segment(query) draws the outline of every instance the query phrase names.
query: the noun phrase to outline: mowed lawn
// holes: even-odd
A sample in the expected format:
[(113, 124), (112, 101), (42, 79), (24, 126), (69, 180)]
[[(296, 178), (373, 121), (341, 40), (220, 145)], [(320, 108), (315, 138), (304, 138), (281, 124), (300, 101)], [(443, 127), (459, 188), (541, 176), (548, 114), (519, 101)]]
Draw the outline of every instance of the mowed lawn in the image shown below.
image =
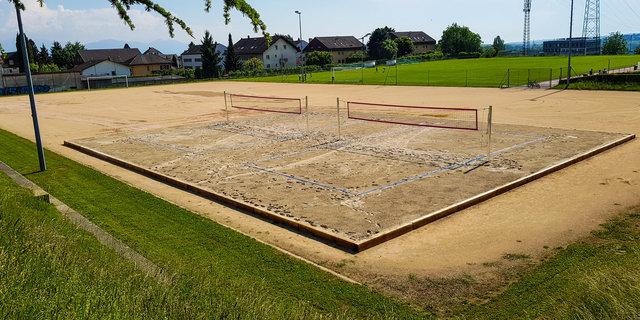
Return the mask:
[[(380, 66), (376, 69), (372, 68), (343, 71), (339, 71), (334, 74), (330, 71), (316, 72), (307, 75), (307, 82), (314, 83), (331, 83), (333, 75), (337, 84), (395, 85), (397, 75), (397, 85), (434, 86), (500, 87), (503, 83), (513, 86), (526, 85), (528, 80), (540, 82), (559, 78), (562, 70), (562, 77), (566, 78), (568, 61), (567, 56), (556, 56), (554, 57), (530, 57), (448, 60), (424, 62), (418, 64), (402, 65), (395, 67)], [(637, 65), (640, 61), (640, 55), (623, 55), (619, 56), (580, 56), (572, 58), (573, 75), (586, 73), (593, 69), (594, 73), (608, 68), (615, 69)], [(297, 74), (239, 79), (241, 81), (269, 82), (283, 82), (296, 83), (300, 82)], [(510, 80), (505, 76), (511, 68)]]

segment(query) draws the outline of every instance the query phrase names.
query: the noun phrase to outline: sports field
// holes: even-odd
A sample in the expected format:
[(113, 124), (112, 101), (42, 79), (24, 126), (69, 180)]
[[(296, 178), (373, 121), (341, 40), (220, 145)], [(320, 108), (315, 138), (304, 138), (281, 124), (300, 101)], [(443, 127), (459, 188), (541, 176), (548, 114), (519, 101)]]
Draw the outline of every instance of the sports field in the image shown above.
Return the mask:
[[(532, 68), (531, 81), (541, 82), (559, 78), (561, 69), (563, 78), (567, 77), (567, 57), (557, 56), (555, 57), (531, 57), (449, 60), (426, 62), (415, 64), (398, 66), (396, 71), (395, 67), (379, 66), (377, 71), (373, 68), (369, 68), (347, 71), (340, 71), (335, 74), (335, 83), (343, 84), (395, 85), (397, 76), (397, 85), (444, 86), (473, 87), (499, 87), (507, 82), (505, 75), (509, 69), (519, 70), (517, 75), (513, 73), (511, 85), (526, 85), (529, 75), (527, 70)], [(622, 56), (581, 56), (572, 58), (572, 66), (574, 74), (588, 73), (592, 69), (596, 72), (600, 70), (621, 68), (636, 65), (640, 62), (640, 57), (632, 55)], [(292, 75), (249, 78), (243, 80), (247, 81), (300, 83), (297, 73)], [(307, 76), (307, 82), (325, 84), (332, 83), (332, 75), (331, 71), (317, 72)]]
[[(248, 235), (311, 260), (332, 266), (342, 261), (351, 261), (335, 269), (341, 273), (391, 294), (401, 294), (403, 283), (411, 273), (418, 277), (455, 276), (465, 272), (479, 281), (494, 272), (482, 264), (502, 260), (503, 255), (509, 253), (525, 253), (534, 259), (548, 255), (545, 246), (554, 248), (575, 242), (615, 215), (619, 207), (638, 204), (638, 143), (637, 139), (538, 180), (357, 254), (333, 247), (313, 238), (209, 200), (64, 146), (63, 141), (118, 133), (130, 136), (184, 126), (205, 127), (213, 123), (225, 122), (223, 91), (243, 94), (303, 97), (309, 96), (310, 108), (334, 110), (337, 96), (346, 101), (372, 101), (423, 106), (443, 106), (461, 108), (494, 106), (495, 122), (526, 126), (629, 133), (640, 133), (640, 97), (638, 92), (598, 92), (482, 89), (477, 88), (346, 86), (307, 85), (235, 82), (217, 82), (167, 86), (38, 95), (37, 100), (45, 147)], [(33, 140), (32, 124), (26, 97), (5, 97), (0, 100), (0, 127)]]

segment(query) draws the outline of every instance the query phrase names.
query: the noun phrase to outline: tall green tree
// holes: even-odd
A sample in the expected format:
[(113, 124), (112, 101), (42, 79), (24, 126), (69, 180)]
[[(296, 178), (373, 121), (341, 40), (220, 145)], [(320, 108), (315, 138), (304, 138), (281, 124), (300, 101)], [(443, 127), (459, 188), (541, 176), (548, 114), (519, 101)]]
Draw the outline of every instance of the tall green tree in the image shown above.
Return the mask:
[[(28, 38), (25, 33), (25, 39), (27, 50), (27, 55), (30, 63), (37, 63), (37, 58), (39, 51), (34, 41)], [(16, 49), (17, 47), (16, 62), (18, 66), (20, 74), (26, 71), (25, 70), (23, 58), (22, 47), (19, 34), (17, 34), (16, 37)]]
[(235, 50), (233, 42), (231, 33), (229, 33), (228, 39), (228, 43), (227, 54), (225, 58), (224, 65), (226, 73), (230, 72), (240, 70), (242, 66), (242, 64), (240, 61), (239, 57), (235, 52)]
[(6, 57), (6, 53), (1, 44), (0, 45), (0, 57), (3, 59), (7, 58)]
[(483, 52), (480, 50), (482, 41), (480, 35), (472, 32), (468, 27), (461, 26), (454, 22), (453, 24), (443, 31), (442, 37), (438, 45), (443, 53), (456, 55), (462, 52)]
[(51, 57), (50, 56), (48, 50), (44, 44), (43, 43), (38, 54), (39, 60), (39, 64), (42, 65), (47, 65), (52, 63)]
[(218, 78), (221, 76), (220, 63), (222, 59), (219, 57), (219, 53), (216, 49), (217, 45), (217, 42), (214, 42), (210, 33), (208, 30), (205, 30), (205, 34), (203, 39), (201, 43), (202, 65), (202, 72), (203, 78)]
[(371, 35), (367, 44), (369, 57), (376, 60), (380, 59), (384, 59), (384, 57), (381, 53), (381, 49), (382, 43), (386, 40), (390, 38), (390, 33), (395, 31), (395, 29), (390, 27), (385, 26), (384, 28), (378, 28), (373, 31)]
[[(193, 33), (186, 23), (159, 5), (150, 0), (107, 0), (117, 11), (120, 18), (133, 30), (135, 27), (129, 15), (129, 11), (133, 5), (140, 5), (144, 6), (146, 11), (153, 11), (163, 16), (171, 37), (174, 37), (174, 25), (176, 24), (193, 37)], [(230, 23), (230, 11), (235, 8), (250, 19), (254, 32), (261, 30), (264, 36), (270, 40), (270, 35), (266, 32), (266, 25), (260, 18), (259, 13), (244, 0), (223, 0), (223, 17), (226, 25)], [(24, 0), (5, 0), (11, 3), (17, 8), (25, 11)], [(212, 0), (204, 0), (205, 4), (205, 12), (209, 12), (212, 6)], [(41, 7), (44, 5), (45, 0), (37, 0)]]
[(620, 32), (612, 32), (608, 38), (603, 42), (602, 49), (602, 53), (605, 55), (619, 55), (626, 54), (628, 50), (627, 46), (627, 42), (623, 36)]
[(64, 56), (65, 60), (64, 63), (64, 67), (65, 69), (69, 69), (73, 67), (74, 65), (74, 59), (78, 51), (83, 50), (85, 50), (85, 46), (78, 42), (73, 43), (69, 42), (68, 41), (65, 45), (64, 49), (65, 53)]
[(65, 69), (66, 62), (67, 60), (67, 56), (66, 58), (67, 53), (58, 41), (54, 41), (52, 46), (50, 50), (51, 57), (54, 64), (58, 66), (59, 69)]
[(505, 42), (499, 35), (495, 37), (493, 41), (493, 45), (492, 46), (496, 53), (505, 50)]
[(415, 50), (415, 47), (412, 40), (408, 37), (404, 36), (399, 38), (394, 39), (395, 44), (396, 42), (397, 48), (397, 56), (400, 57), (412, 54)]
[(386, 39), (381, 45), (380, 48), (380, 52), (379, 52), (382, 59), (386, 59), (388, 60), (392, 59), (397, 56), (398, 52), (398, 48), (397, 43), (390, 39)]

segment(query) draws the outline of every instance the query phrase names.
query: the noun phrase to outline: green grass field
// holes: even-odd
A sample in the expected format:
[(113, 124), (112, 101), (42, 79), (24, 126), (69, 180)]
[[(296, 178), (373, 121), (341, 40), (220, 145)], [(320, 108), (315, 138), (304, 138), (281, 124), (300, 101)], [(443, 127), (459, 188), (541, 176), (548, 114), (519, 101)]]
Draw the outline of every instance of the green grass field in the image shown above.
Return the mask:
[[(397, 85), (427, 86), (490, 87), (497, 87), (508, 82), (505, 77), (507, 70), (512, 69), (512, 74), (509, 80), (511, 86), (526, 85), (528, 79), (539, 82), (548, 81), (550, 76), (554, 79), (558, 79), (562, 68), (562, 77), (566, 79), (567, 57), (555, 56), (557, 57), (530, 57), (508, 58), (474, 59), (431, 61), (408, 65), (397, 66)], [(572, 66), (575, 74), (588, 73), (592, 68), (595, 72), (609, 68), (613, 69), (637, 65), (640, 60), (640, 55), (622, 55), (620, 56), (580, 56), (572, 58)], [(340, 71), (336, 73), (336, 83), (347, 84), (390, 85), (395, 84), (395, 67), (390, 68), (379, 66), (377, 73), (375, 68), (362, 70)], [(239, 79), (240, 81), (300, 83), (297, 74), (286, 76), (278, 76), (260, 77)], [(324, 84), (331, 83), (332, 71), (314, 72), (312, 77), (308, 75), (307, 82)], [(530, 76), (527, 69), (532, 69)], [(383, 72), (383, 68), (387, 68), (387, 72)], [(363, 82), (356, 82), (363, 78)]]
[[(35, 144), (0, 129), (0, 159), (119, 239), (173, 275), (173, 284), (163, 284), (145, 276), (134, 266), (103, 246), (91, 235), (76, 228), (50, 205), (33, 198), (29, 191), (19, 187), (0, 172), (0, 318), (74, 319), (431, 319), (429, 312), (421, 312), (362, 286), (347, 283), (327, 273), (202, 217), (51, 152), (46, 152), (48, 171), (39, 173)], [(490, 302), (482, 304), (469, 303), (466, 307), (445, 314), (461, 319), (639, 319), (640, 313), (640, 206), (621, 211), (620, 217), (605, 224), (589, 238), (565, 248), (545, 248), (555, 253), (548, 261), (532, 263), (525, 274), (505, 269), (515, 281), (507, 290), (496, 296), (480, 292), (475, 297)], [(511, 260), (531, 260), (526, 254), (505, 255), (505, 265)], [(408, 276), (411, 280), (433, 285), (434, 280)], [(485, 266), (489, 268), (501, 265), (497, 263)]]

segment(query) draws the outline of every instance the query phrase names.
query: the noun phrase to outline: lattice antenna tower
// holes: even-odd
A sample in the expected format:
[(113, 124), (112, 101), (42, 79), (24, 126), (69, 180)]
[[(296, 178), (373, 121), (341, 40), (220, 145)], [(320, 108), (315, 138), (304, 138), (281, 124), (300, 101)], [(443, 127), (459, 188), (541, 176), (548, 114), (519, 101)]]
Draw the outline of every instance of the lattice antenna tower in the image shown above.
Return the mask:
[(527, 57), (530, 53), (530, 18), (531, 4), (531, 0), (524, 0), (524, 11), (523, 9), (525, 16), (524, 24), (523, 47), (523, 55)]
[[(584, 19), (583, 30), (582, 38), (584, 39), (585, 55), (588, 53), (596, 54), (600, 54), (601, 43), (600, 30), (600, 0), (586, 0)], [(593, 39), (596, 41), (586, 41), (589, 39)]]

